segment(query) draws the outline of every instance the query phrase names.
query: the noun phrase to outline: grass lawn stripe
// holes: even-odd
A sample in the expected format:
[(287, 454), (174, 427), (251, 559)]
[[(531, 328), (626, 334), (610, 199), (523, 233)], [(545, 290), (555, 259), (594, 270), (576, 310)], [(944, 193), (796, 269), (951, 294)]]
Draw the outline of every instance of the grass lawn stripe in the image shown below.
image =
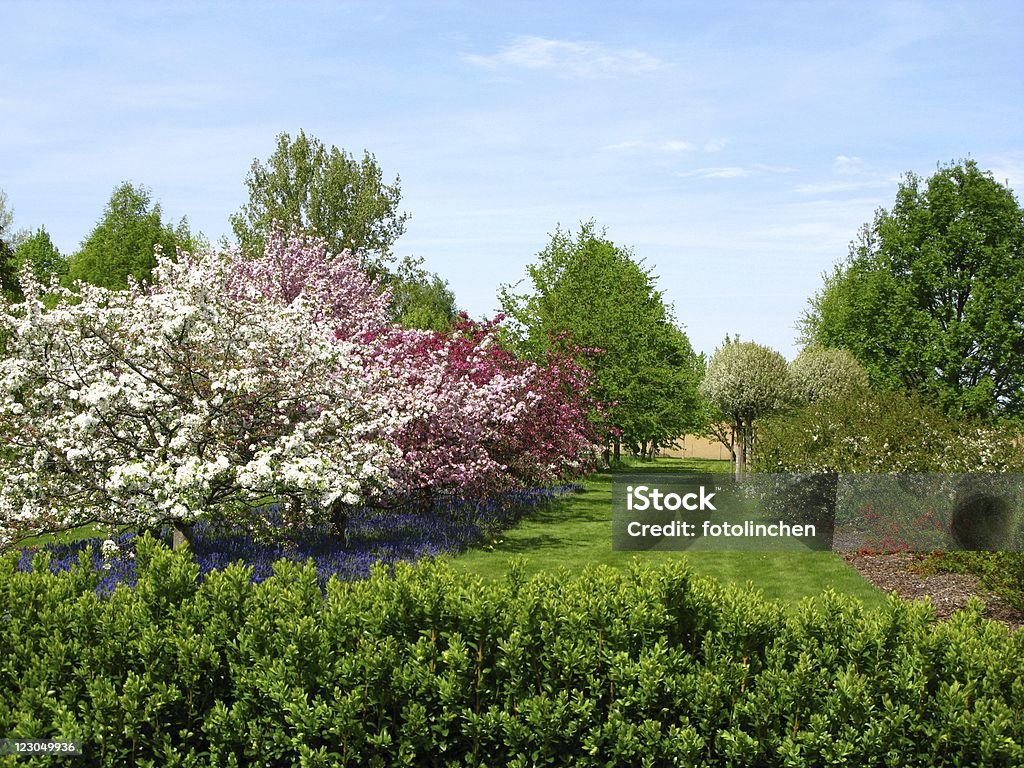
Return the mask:
[[(584, 491), (564, 497), (534, 512), (515, 527), (501, 533), (493, 544), (472, 549), (452, 561), (455, 567), (490, 579), (501, 578), (508, 572), (510, 558), (525, 557), (524, 571), (527, 575), (563, 569), (576, 574), (589, 565), (606, 565), (616, 568), (625, 568), (636, 559), (655, 565), (671, 559), (686, 559), (698, 573), (725, 582), (748, 583), (767, 597), (793, 604), (806, 597), (818, 594), (829, 588), (859, 598), (868, 606), (880, 605), (886, 597), (836, 555), (828, 552), (728, 552), (686, 551), (617, 552), (611, 549), (611, 498), (613, 472), (601, 472), (583, 481)], [(653, 463), (634, 463), (621, 471), (644, 472), (728, 472), (728, 463), (702, 460), (660, 460)]]

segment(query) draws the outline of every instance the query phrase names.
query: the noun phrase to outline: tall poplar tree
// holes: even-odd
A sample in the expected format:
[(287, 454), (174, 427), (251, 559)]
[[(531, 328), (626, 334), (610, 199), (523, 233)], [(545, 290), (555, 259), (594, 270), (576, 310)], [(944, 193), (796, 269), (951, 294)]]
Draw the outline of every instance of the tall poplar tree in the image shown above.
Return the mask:
[(294, 139), (285, 131), (278, 135), (276, 149), (265, 163), (254, 159), (245, 183), (249, 191), (249, 201), (229, 220), (242, 250), (255, 256), (262, 253), (263, 245), (275, 222), (287, 231), (294, 228), (325, 239), (331, 254), (349, 250), (358, 255), (375, 273), (391, 260), (393, 243), (403, 234), (408, 214), (398, 210), (401, 195), (400, 178), (385, 184), (382, 171), (374, 156), (366, 151), (360, 159), (333, 145), (329, 149), (318, 139), (300, 131)]
[(392, 294), (391, 320), (406, 327), (436, 330), (449, 329), (457, 314), (455, 298), (445, 281), (422, 268), (422, 260), (407, 256), (394, 266), (393, 246), (404, 232), (409, 215), (398, 208), (401, 200), (400, 177), (387, 184), (375, 156), (365, 150), (361, 160), (334, 145), (327, 147), (317, 138), (300, 131), (294, 138), (284, 131), (277, 136), (275, 152), (265, 161), (254, 160), (245, 181), (250, 199), (229, 219), (241, 251), (256, 259), (262, 253), (267, 238), (275, 226), (314, 235), (326, 241), (329, 253), (338, 254), (347, 249), (356, 255), (363, 265)]

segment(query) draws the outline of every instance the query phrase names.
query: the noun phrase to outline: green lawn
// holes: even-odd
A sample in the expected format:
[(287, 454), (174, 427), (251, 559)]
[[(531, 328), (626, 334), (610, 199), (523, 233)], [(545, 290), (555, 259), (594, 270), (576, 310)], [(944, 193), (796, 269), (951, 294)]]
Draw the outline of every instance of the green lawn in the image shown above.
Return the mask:
[[(655, 565), (670, 559), (686, 559), (699, 573), (724, 581), (750, 584), (767, 597), (793, 603), (804, 597), (817, 594), (828, 588), (860, 598), (866, 605), (878, 605), (885, 596), (862, 578), (839, 557), (828, 552), (616, 552), (611, 549), (611, 507), (612, 473), (604, 472), (592, 476), (584, 482), (584, 491), (558, 500), (535, 512), (513, 529), (503, 532), (492, 546), (474, 549), (453, 560), (454, 566), (487, 578), (499, 578), (508, 571), (510, 557), (524, 557), (526, 575), (563, 568), (575, 574), (586, 566), (602, 564), (622, 568), (637, 559)], [(647, 472), (723, 472), (729, 470), (726, 462), (691, 460), (660, 460), (655, 463), (634, 464), (629, 470)]]

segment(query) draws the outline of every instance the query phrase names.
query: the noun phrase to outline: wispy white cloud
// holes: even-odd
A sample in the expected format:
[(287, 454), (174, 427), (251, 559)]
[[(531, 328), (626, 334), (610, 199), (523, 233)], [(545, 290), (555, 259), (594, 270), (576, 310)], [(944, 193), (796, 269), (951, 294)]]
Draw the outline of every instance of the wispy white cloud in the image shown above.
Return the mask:
[(899, 177), (891, 176), (866, 179), (854, 180), (841, 180), (805, 183), (795, 185), (794, 189), (797, 193), (813, 195), (864, 191), (888, 187), (895, 187)]
[(678, 140), (670, 140), (668, 141), (662, 142), (656, 146), (657, 150), (665, 152), (677, 152), (686, 151), (694, 149), (694, 145), (690, 142)]
[(863, 160), (859, 157), (840, 154), (833, 160), (833, 168), (836, 173), (842, 175), (856, 174), (862, 172), (863, 168)]
[(610, 48), (598, 42), (561, 40), (531, 36), (517, 38), (496, 54), (489, 55), (467, 54), (464, 59), (473, 64), (491, 69), (514, 68), (533, 70), (552, 70), (565, 76), (580, 77), (591, 77), (648, 72), (659, 68), (661, 63), (657, 59), (641, 51), (633, 49)]
[(724, 138), (719, 138), (704, 143), (703, 150), (710, 153), (721, 151), (723, 149), (729, 144), (729, 140)]
[(836, 194), (856, 192), (861, 192), (895, 186), (899, 181), (899, 176), (889, 172), (880, 172), (869, 167), (860, 156), (840, 154), (833, 158), (831, 178), (794, 184), (794, 191), (799, 194), (810, 195)]
[(1024, 197), (1021, 193), (1024, 189), (1024, 152), (1012, 152), (1005, 154), (993, 156), (987, 162), (980, 162), (980, 167), (984, 168), (988, 167), (991, 171), (994, 179), (1001, 184), (1006, 184), (1017, 193), (1018, 200)]
[(789, 173), (795, 172), (796, 169), (786, 166), (757, 163), (747, 166), (720, 166), (699, 168), (678, 172), (678, 176), (686, 178), (705, 178), (726, 179), (747, 177), (755, 175)]
[(693, 177), (700, 178), (718, 178), (722, 179), (731, 178), (738, 178), (748, 176), (752, 174), (753, 170), (749, 168), (737, 166), (721, 166), (717, 167), (700, 168), (684, 171), (678, 173), (679, 176), (689, 178)]

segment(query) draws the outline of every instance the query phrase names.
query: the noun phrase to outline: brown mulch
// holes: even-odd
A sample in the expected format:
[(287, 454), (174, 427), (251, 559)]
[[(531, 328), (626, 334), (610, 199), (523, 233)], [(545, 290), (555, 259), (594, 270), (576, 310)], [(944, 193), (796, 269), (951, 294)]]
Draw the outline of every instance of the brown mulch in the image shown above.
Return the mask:
[(1024, 626), (1024, 612), (1017, 609), (998, 596), (990, 594), (979, 583), (979, 578), (971, 574), (949, 573), (922, 574), (918, 570), (919, 558), (907, 553), (881, 554), (855, 554), (847, 552), (841, 555), (861, 576), (885, 593), (895, 592), (904, 600), (930, 599), (939, 619), (947, 619), (954, 611), (965, 608), (970, 597), (976, 597), (985, 604), (985, 617), (1005, 622), (1012, 631)]

